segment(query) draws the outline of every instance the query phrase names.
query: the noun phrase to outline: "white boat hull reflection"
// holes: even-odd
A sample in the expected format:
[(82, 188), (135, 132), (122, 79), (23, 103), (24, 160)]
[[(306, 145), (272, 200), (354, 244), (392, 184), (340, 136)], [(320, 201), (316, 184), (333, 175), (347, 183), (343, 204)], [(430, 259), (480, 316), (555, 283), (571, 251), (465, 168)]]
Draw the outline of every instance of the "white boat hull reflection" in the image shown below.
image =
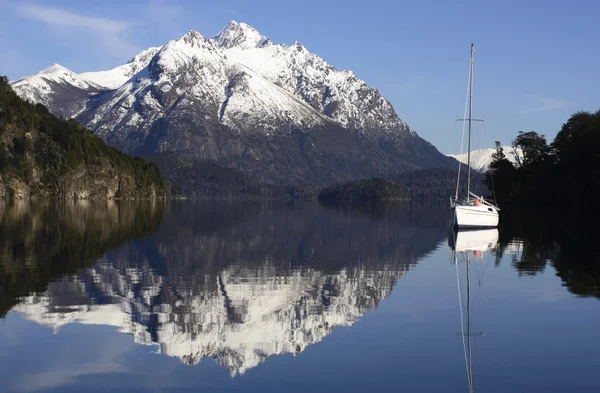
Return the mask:
[(449, 237), (449, 245), (453, 251), (460, 252), (474, 251), (483, 252), (487, 252), (493, 250), (497, 245), (499, 237), (499, 233), (497, 228), (489, 228), (491, 229), (469, 230), (452, 230)]
[[(499, 231), (495, 228), (490, 229), (470, 230), (451, 230), (449, 238), (449, 245), (453, 252), (453, 262), (456, 267), (456, 275), (458, 290), (458, 297), (461, 320), (461, 327), (460, 336), (462, 340), (467, 374), (469, 393), (474, 393), (473, 383), (472, 352), (472, 336), (483, 336), (484, 332), (472, 332), (471, 307), (471, 282), (469, 272), (471, 263), (480, 263), (476, 260), (483, 260), (485, 255), (496, 249), (499, 238)], [(461, 280), (459, 276), (459, 263), (463, 260), (466, 271), (466, 324), (463, 310), (463, 301), (461, 297)], [(481, 285), (481, 278), (477, 282)], [(463, 257), (459, 259), (459, 254)]]

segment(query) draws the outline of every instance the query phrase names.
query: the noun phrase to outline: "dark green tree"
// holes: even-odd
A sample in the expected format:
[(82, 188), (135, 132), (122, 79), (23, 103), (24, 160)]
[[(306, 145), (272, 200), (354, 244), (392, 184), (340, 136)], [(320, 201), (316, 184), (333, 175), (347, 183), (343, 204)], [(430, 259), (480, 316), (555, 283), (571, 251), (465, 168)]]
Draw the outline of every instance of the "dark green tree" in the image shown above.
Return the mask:
[(556, 183), (560, 186), (555, 189), (557, 200), (588, 209), (596, 205), (595, 200), (600, 193), (600, 179), (593, 174), (600, 168), (600, 110), (594, 113), (577, 112), (564, 124), (551, 145), (557, 164), (555, 172)]
[(524, 132), (520, 130), (518, 136), (512, 141), (512, 145), (514, 148), (518, 148), (522, 150), (523, 154), (522, 160), (518, 162), (523, 166), (540, 161), (548, 156), (550, 150), (547, 144), (545, 136), (543, 134), (539, 134), (533, 131)]
[(576, 214), (583, 213), (588, 216), (594, 213), (600, 213), (600, 208), (596, 208), (596, 200), (600, 192), (600, 178), (593, 175), (600, 167), (600, 110), (594, 113), (577, 112), (564, 124), (549, 147), (544, 136), (533, 131), (519, 133), (513, 141), (513, 147), (523, 149), (523, 159), (516, 168), (505, 159), (498, 142), (496, 152), (485, 182), (490, 190), (495, 190), (499, 204), (510, 203), (521, 205), (541, 207), (547, 206), (560, 207), (561, 211)]
[(503, 204), (511, 200), (516, 169), (512, 163), (505, 156), (500, 142), (496, 140), (496, 152), (492, 154), (493, 160), (488, 171), (485, 174), (484, 183), (492, 193), (493, 199), (499, 204)]

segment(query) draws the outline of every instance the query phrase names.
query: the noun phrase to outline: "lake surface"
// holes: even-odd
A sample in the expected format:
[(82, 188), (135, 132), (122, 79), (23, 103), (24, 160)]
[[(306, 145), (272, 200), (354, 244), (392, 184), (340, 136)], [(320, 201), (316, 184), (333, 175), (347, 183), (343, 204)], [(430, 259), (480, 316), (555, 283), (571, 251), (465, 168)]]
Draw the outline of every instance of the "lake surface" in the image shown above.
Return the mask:
[(453, 233), (446, 228), (446, 205), (391, 204), (356, 207), (322, 206), (317, 203), (211, 202), (136, 203), (92, 202), (0, 204), (0, 392), (322, 392), (600, 392), (600, 268), (594, 232), (553, 227), (535, 219), (504, 223), (500, 230)]

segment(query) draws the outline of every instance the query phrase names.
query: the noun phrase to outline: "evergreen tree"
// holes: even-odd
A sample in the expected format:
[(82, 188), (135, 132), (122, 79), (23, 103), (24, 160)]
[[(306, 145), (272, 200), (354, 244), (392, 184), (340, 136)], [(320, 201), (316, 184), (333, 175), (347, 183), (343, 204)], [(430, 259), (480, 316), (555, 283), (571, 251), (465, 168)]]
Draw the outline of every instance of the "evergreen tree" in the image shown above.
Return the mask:
[(506, 157), (503, 152), (503, 148), (500, 142), (501, 141), (495, 141), (496, 152), (492, 154), (493, 161), (498, 161), (506, 158)]

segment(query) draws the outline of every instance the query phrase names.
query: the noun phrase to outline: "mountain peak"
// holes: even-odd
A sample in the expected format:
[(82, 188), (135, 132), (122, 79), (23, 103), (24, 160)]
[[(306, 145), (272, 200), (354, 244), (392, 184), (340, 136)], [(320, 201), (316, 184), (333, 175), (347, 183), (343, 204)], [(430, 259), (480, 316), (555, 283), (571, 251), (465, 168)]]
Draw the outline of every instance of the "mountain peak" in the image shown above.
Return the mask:
[(254, 28), (244, 23), (239, 23), (233, 20), (212, 39), (219, 47), (227, 49), (235, 47), (242, 49), (258, 48), (270, 45), (271, 41), (266, 37), (262, 35)]
[(61, 65), (57, 63), (54, 63), (49, 66), (43, 69), (34, 75), (43, 75), (54, 74), (64, 72), (73, 73), (72, 71)]
[(151, 57), (155, 55), (162, 47), (163, 46), (160, 46), (156, 47), (149, 47), (148, 49), (144, 50), (136, 55), (132, 58), (127, 61), (127, 64), (136, 63), (134, 62), (144, 61), (147, 57)]
[(191, 45), (194, 46), (194, 44), (198, 44), (203, 42), (208, 41), (202, 34), (195, 30), (189, 30), (189, 31), (179, 38), (174, 41), (182, 42), (182, 41)]
[(48, 81), (71, 84), (80, 88), (97, 87), (84, 78), (65, 67), (57, 63), (54, 63), (49, 66), (32, 75), (24, 77), (12, 82), (13, 87), (25, 85), (35, 86), (39, 87), (48, 83)]

